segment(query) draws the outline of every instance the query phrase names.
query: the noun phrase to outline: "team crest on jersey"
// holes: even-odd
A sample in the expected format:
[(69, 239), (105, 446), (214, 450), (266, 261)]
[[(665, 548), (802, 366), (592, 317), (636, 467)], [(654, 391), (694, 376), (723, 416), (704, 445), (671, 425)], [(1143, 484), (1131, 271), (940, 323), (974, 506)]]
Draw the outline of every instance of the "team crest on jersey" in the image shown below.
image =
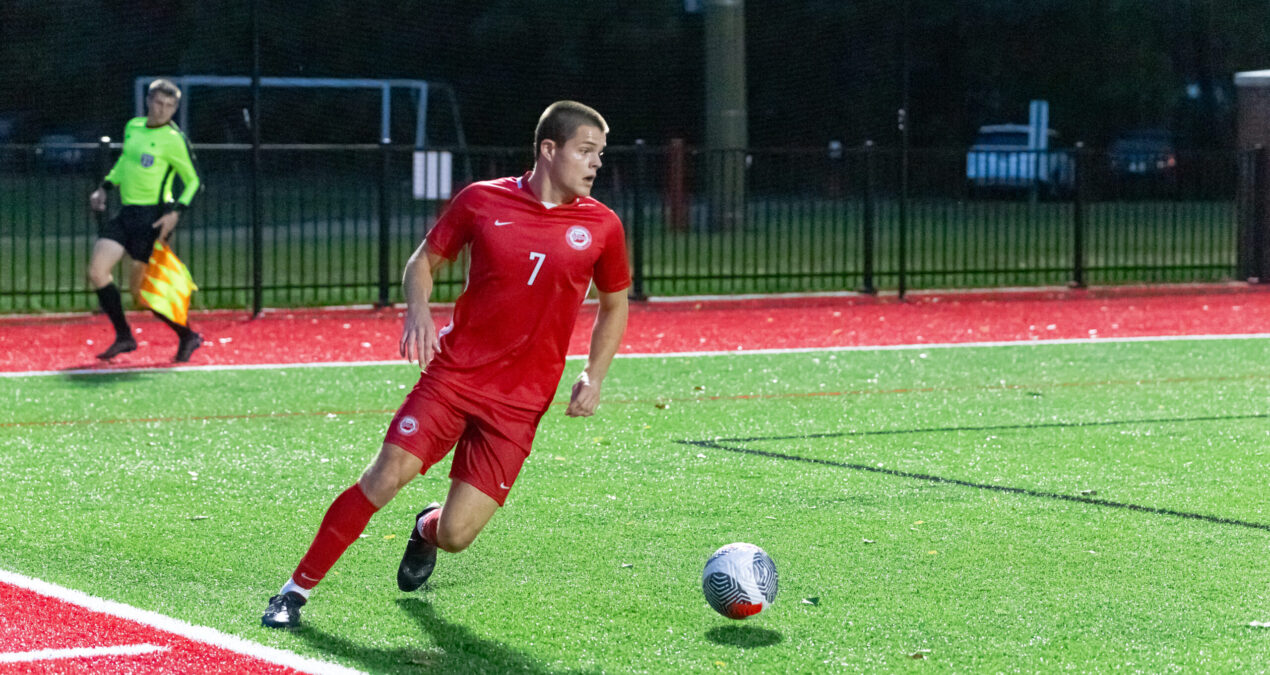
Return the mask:
[(575, 225), (569, 228), (566, 234), (566, 240), (569, 246), (579, 251), (587, 249), (591, 244), (592, 240), (592, 236), (588, 229), (582, 226)]
[(415, 417), (407, 415), (401, 418), (398, 424), (398, 429), (401, 434), (407, 436), (412, 435), (418, 431), (418, 422)]
[(143, 153), (140, 159), (140, 163), (142, 167), (149, 168), (153, 166), (155, 161), (155, 157), (148, 153)]

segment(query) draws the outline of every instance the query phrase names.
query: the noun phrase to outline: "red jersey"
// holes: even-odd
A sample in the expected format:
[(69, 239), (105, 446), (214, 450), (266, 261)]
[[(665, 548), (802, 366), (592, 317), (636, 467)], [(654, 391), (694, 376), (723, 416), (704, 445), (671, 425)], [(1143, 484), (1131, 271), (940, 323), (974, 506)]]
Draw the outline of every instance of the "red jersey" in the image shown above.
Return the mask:
[(456, 301), (452, 322), (439, 331), (441, 348), (427, 369), (446, 384), (521, 408), (544, 411), (550, 404), (564, 369), (567, 348), (579, 310), (592, 280), (601, 292), (619, 292), (632, 284), (622, 224), (614, 212), (593, 198), (581, 196), (570, 203), (548, 208), (529, 190), (528, 175), (475, 183), (461, 190), (426, 237), (427, 250), (452, 261), (465, 245), (471, 247), (466, 286)]

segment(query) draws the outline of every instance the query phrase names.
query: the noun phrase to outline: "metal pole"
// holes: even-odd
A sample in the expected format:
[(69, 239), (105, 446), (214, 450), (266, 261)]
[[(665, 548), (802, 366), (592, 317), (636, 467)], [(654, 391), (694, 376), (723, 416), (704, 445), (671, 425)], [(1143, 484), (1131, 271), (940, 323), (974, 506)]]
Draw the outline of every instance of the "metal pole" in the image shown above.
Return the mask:
[[(110, 169), (110, 137), (102, 136), (99, 140), (97, 156), (97, 163), (99, 180), (104, 179)], [(106, 210), (92, 212), (96, 228), (88, 242), (89, 247), (93, 246), (96, 236), (106, 221), (110, 202), (109, 193), (107, 193)], [(90, 247), (82, 259), (87, 260), (91, 253)], [(89, 292), (90, 303), (93, 293)]]
[(903, 300), (907, 289), (907, 240), (908, 218), (909, 156), (909, 125), (908, 121), (910, 73), (909, 36), (909, 0), (905, 0), (903, 8), (902, 62), (903, 66), (902, 87), (902, 105), (898, 115), (898, 123), (901, 134), (901, 186), (898, 219), (899, 234), (898, 241), (899, 254), (898, 265), (898, 296)]
[(710, 217), (713, 225), (720, 229), (729, 229), (740, 224), (744, 216), (745, 198), (745, 158), (748, 140), (746, 92), (744, 0), (705, 0), (705, 87), (707, 156), (720, 158), (718, 164), (709, 174), (712, 211)]
[(876, 227), (875, 180), (875, 159), (874, 144), (872, 140), (866, 140), (865, 145), (865, 168), (866, 174), (864, 208), (864, 216), (862, 227), (863, 282), (860, 292), (866, 294), (875, 295), (877, 291), (874, 285), (874, 239)]
[(1084, 240), (1085, 220), (1085, 208), (1082, 187), (1084, 181), (1082, 175), (1082, 168), (1088, 164), (1084, 157), (1084, 142), (1077, 142), (1074, 154), (1073, 226), (1073, 268), (1071, 286), (1075, 288), (1084, 288), (1086, 284), (1085, 277), (1085, 244)]
[(1259, 145), (1255, 148), (1253, 175), (1254, 175), (1252, 249), (1252, 261), (1250, 283), (1265, 283), (1267, 268), (1266, 251), (1267, 206), (1266, 202), (1267, 180), (1267, 161), (1270, 157), (1265, 147)]
[(259, 187), (261, 171), (261, 126), (260, 93), (261, 66), (260, 61), (260, 28), (258, 0), (252, 0), (251, 5), (252, 37), (252, 65), (251, 88), (252, 124), (251, 123), (252, 144), (250, 190), (251, 196), (252, 224), (252, 316), (259, 316), (263, 308), (263, 237), (262, 206)]
[[(98, 152), (98, 176), (104, 179), (110, 168), (110, 147), (111, 139), (107, 136), (102, 136), (99, 141)], [(96, 223), (100, 227), (104, 222), (109, 206), (109, 201), (108, 199), (107, 210), (94, 212)]]
[(389, 271), (390, 244), (389, 239), (389, 188), (391, 165), (390, 146), (391, 140), (386, 136), (380, 140), (381, 158), (381, 169), (378, 182), (378, 306), (384, 307), (389, 305), (390, 276)]
[(416, 87), (416, 92), (418, 96), (418, 100), (416, 113), (415, 150), (423, 150), (427, 143), (426, 135), (427, 121), (428, 91), (428, 85), (426, 82)]
[(633, 244), (633, 277), (632, 294), (634, 299), (641, 300), (646, 299), (644, 284), (644, 258), (645, 238), (643, 229), (644, 211), (642, 188), (645, 182), (646, 172), (646, 145), (644, 139), (636, 139), (636, 173), (633, 194), (634, 205), (631, 225)]

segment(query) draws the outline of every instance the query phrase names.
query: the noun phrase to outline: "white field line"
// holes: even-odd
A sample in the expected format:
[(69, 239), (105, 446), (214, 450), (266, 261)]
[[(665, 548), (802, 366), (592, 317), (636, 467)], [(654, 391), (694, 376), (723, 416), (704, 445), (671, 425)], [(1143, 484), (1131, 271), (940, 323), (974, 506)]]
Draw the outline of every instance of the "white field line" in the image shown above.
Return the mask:
[(170, 648), (146, 644), (138, 644), (112, 647), (84, 648), (46, 649), (24, 652), (0, 652), (0, 663), (13, 663), (49, 660), (106, 656), (129, 656), (145, 654), (161, 651), (166, 651)]
[[(1110, 338), (1028, 339), (1023, 340), (939, 343), (762, 349), (749, 349), (739, 346), (733, 350), (690, 351), (655, 353), (618, 353), (616, 359), (675, 358), (717, 356), (772, 355), (803, 353), (863, 352), (880, 351), (1007, 347), (1084, 344), (1149, 342), (1247, 340), (1270, 339), (1270, 333), (1250, 333), (1244, 334), (1142, 336)], [(215, 365), (198, 366), (67, 370), (43, 371), (0, 372), (0, 378), (19, 378), (23, 377), (103, 375), (115, 373), (159, 373), (189, 371), (223, 371), (256, 370), (408, 365), (404, 360), (399, 359), (369, 361)], [(585, 360), (587, 355), (572, 355), (566, 358), (571, 361)]]
[(113, 601), (100, 598), (75, 590), (5, 570), (0, 569), (0, 583), (6, 583), (98, 612), (137, 622), (165, 632), (171, 633), (196, 641), (275, 664), (292, 668), (305, 673), (351, 675), (360, 671), (302, 656), (283, 650), (263, 645), (207, 627), (194, 625), (181, 620)]

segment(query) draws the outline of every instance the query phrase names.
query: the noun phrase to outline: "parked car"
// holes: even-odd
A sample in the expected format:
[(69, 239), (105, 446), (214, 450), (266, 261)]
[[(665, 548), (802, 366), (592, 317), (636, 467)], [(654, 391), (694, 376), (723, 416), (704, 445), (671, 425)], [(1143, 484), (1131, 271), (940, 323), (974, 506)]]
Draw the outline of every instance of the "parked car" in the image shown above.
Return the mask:
[(966, 180), (972, 191), (981, 191), (987, 189), (1016, 191), (1037, 188), (1048, 196), (1057, 196), (1071, 192), (1075, 184), (1075, 158), (1069, 150), (1057, 149), (1058, 133), (1049, 128), (1046, 149), (1041, 149), (1037, 143), (1029, 143), (1029, 126), (1020, 124), (993, 124), (980, 127), (978, 134), (966, 157)]
[(67, 168), (74, 168), (82, 166), (88, 158), (89, 154), (85, 148), (83, 143), (73, 135), (64, 133), (52, 133), (41, 136), (35, 149), (35, 155), (40, 162), (48, 166)]
[(1108, 147), (1109, 169), (1114, 176), (1122, 178), (1149, 178), (1161, 179), (1167, 182), (1175, 181), (1178, 165), (1178, 161), (1175, 138), (1171, 132), (1161, 129), (1134, 129), (1120, 134)]

